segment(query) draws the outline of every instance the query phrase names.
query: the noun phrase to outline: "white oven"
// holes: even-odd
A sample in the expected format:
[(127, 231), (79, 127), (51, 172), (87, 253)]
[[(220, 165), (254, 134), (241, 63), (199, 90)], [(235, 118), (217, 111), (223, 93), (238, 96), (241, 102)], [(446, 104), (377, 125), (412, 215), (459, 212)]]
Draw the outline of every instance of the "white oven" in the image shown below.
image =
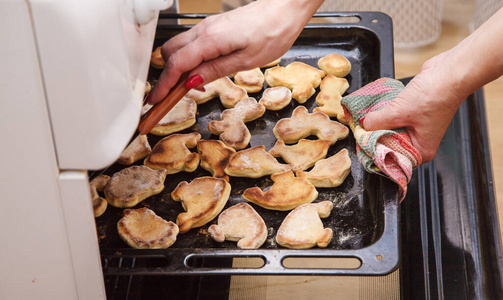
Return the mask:
[(90, 0), (82, 1), (60, 0), (8, 0), (0, 2), (0, 92), (1, 156), (3, 160), (0, 173), (1, 208), (0, 213), (0, 299), (105, 299), (105, 292), (94, 218), (89, 191), (87, 170), (101, 169), (115, 161), (135, 131), (140, 115), (145, 84), (159, 10), (169, 8), (174, 0)]

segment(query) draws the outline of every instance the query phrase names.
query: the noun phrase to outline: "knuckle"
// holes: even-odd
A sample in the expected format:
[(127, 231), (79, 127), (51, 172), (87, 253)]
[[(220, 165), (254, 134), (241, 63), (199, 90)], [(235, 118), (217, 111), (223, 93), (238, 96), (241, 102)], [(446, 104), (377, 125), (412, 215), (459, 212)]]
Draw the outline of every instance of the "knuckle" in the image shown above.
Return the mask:
[(226, 76), (225, 72), (221, 65), (211, 61), (206, 63), (210, 73), (210, 76), (216, 79), (219, 78)]

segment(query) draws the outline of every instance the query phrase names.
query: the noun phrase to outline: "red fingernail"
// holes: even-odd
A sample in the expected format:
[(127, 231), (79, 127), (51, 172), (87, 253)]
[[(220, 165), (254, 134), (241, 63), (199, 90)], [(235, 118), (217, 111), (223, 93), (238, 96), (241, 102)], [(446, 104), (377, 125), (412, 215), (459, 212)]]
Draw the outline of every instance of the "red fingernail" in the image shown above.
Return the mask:
[(364, 115), (363, 117), (361, 117), (359, 121), (361, 127), (362, 126), (363, 128), (363, 124), (365, 117)]
[(146, 97), (144, 100), (143, 105), (147, 105), (149, 103), (152, 93), (150, 92)]
[(193, 88), (195, 88), (199, 86), (203, 83), (204, 80), (202, 76), (198, 74), (197, 74), (190, 77), (185, 84), (185, 88), (189, 90)]

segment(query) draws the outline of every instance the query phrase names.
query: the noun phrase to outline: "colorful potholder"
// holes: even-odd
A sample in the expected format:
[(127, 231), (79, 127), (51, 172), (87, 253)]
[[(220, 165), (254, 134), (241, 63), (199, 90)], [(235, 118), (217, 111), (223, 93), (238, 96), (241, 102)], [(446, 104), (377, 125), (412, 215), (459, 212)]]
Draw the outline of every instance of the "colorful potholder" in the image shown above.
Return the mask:
[(344, 97), (341, 102), (344, 108), (346, 118), (353, 132), (357, 145), (357, 152), (358, 158), (368, 172), (375, 173), (388, 177), (399, 185), (401, 190), (400, 195), (400, 202), (405, 197), (407, 190), (407, 185), (411, 178), (412, 174), (412, 170), (421, 164), (422, 160), (421, 156), (415, 147), (413, 146), (409, 135), (405, 129), (366, 131), (361, 125), (360, 121), (367, 113), (381, 109), (395, 99), (404, 86), (400, 81), (388, 78), (381, 78)]

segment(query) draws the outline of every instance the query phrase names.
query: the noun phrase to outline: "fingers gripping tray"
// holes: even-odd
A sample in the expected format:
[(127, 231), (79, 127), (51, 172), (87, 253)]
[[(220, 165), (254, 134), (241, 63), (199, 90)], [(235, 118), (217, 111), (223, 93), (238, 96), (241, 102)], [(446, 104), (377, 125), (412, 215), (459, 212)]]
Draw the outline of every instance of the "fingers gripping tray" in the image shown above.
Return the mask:
[[(333, 230), (334, 235), (327, 247), (298, 250), (283, 248), (276, 243), (275, 237), (279, 227), (289, 211), (272, 211), (250, 203), (266, 223), (268, 231), (267, 241), (257, 250), (240, 250), (234, 242), (226, 241), (222, 243), (215, 242), (208, 233), (208, 227), (217, 222), (216, 218), (204, 226), (179, 235), (175, 243), (169, 249), (143, 250), (129, 248), (120, 238), (117, 232), (117, 223), (122, 216), (123, 209), (109, 207), (105, 213), (96, 220), (103, 265), (104, 275), (248, 275), (252, 274), (261, 275), (289, 274), (297, 275), (381, 275), (389, 273), (397, 268), (399, 261), (399, 244), (398, 187), (386, 178), (366, 173), (357, 159), (355, 142), (351, 135), (337, 142), (329, 148), (327, 158), (344, 149), (348, 149), (352, 164), (351, 171), (343, 184), (335, 188), (318, 188), (319, 196), (314, 202), (331, 201), (334, 207), (329, 217), (322, 219), (323, 226)], [(350, 85), (347, 94), (381, 77), (394, 77), (392, 28), (391, 19), (383, 13), (353, 13), (319, 14), (320, 18), (334, 18), (345, 23), (330, 23), (308, 24), (289, 51), (283, 56), (280, 65), (285, 66), (294, 61), (300, 61), (317, 68), (317, 60), (328, 54), (335, 53), (345, 56), (352, 64), (351, 73), (346, 77)], [(193, 173), (182, 172), (166, 176), (164, 191), (140, 203), (134, 208), (147, 207), (166, 220), (174, 222), (183, 209), (180, 203), (172, 200), (170, 195), (180, 181), (189, 181), (202, 176), (211, 176), (199, 166)], [(307, 102), (300, 104), (294, 101), (280, 111), (266, 111), (262, 117), (247, 124), (252, 136), (249, 147), (264, 145), (268, 152), (277, 142), (272, 130), (279, 119), (291, 117), (293, 110), (303, 104), (311, 113), (316, 106), (316, 92)], [(190, 128), (180, 133), (199, 132), (203, 139), (219, 139), (208, 130), (208, 122), (218, 119), (224, 108), (218, 100), (198, 105), (197, 122)], [(230, 177), (232, 191), (224, 209), (244, 201), (242, 195), (244, 190), (255, 186), (265, 189), (273, 185), (269, 175), (257, 179)], [(171, 24), (167, 21), (175, 16), (161, 15), (158, 26), (154, 49), (173, 36), (191, 27)], [(232, 267), (232, 261), (237, 258), (256, 259), (261, 263), (252, 267)], [(159, 78), (160, 70), (151, 69), (148, 80), (152, 82)], [(149, 135), (149, 143), (153, 146), (163, 137)], [(105, 172), (110, 175), (124, 167), (114, 165)], [(321, 265), (294, 263), (303, 259), (308, 262), (323, 261)], [(195, 15), (175, 15), (176, 18), (200, 18), (205, 16)], [(345, 259), (357, 262), (348, 264), (330, 262)], [(248, 95), (260, 100), (263, 91)]]

